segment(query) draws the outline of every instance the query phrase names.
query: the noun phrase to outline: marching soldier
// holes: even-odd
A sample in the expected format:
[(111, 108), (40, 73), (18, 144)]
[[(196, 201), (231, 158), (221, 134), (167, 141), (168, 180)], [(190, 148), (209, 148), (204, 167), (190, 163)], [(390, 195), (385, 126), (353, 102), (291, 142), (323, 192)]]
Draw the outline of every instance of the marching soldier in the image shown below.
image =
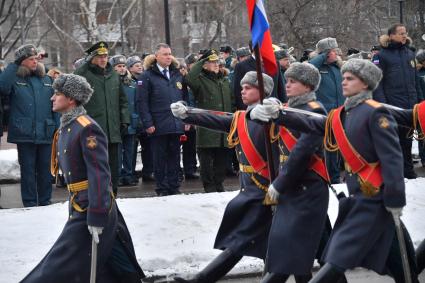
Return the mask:
[[(261, 125), (245, 118), (245, 111), (239, 111), (231, 115), (219, 115), (211, 113), (190, 113), (184, 104), (179, 102), (171, 104), (171, 108), (174, 115), (184, 120), (184, 122), (229, 133), (228, 140), (230, 146), (235, 147), (240, 164), (240, 179), (241, 189), (238, 195), (229, 202), (224, 213), (222, 222), (215, 241), (214, 248), (224, 250), (210, 264), (192, 278), (187, 280), (180, 277), (174, 277), (177, 282), (185, 283), (216, 282), (234, 267), (243, 256), (251, 256), (264, 259), (266, 254), (268, 235), (272, 219), (271, 203), (266, 198), (266, 194), (269, 183), (269, 170), (266, 160), (265, 138), (263, 129)], [(246, 105), (254, 105), (260, 101), (260, 97), (256, 72), (252, 71), (247, 73), (241, 81), (242, 91), (242, 99)], [(263, 74), (266, 95), (270, 94), (273, 88), (273, 79), (267, 75)], [(276, 154), (278, 149), (274, 148)]]
[[(278, 201), (278, 203), (270, 232), (266, 269), (267, 273), (263, 276), (262, 283), (285, 282), (291, 274), (294, 274), (296, 283), (307, 283), (311, 278), (311, 270), (322, 236), (327, 240), (331, 229), (324, 234), (324, 230), (326, 222), (329, 197), (329, 191), (327, 185), (329, 178), (323, 158), (322, 136), (308, 133), (303, 133), (281, 126), (279, 130), (280, 168), (279, 174), (270, 186), (268, 192), (272, 200)], [(316, 91), (320, 82), (320, 73), (313, 65), (306, 63), (293, 63), (285, 73), (286, 81), (286, 93), (288, 97), (288, 106), (325, 115), (326, 111), (322, 105), (316, 101)]]
[(89, 282), (91, 270), (91, 249), (92, 240), (97, 243), (97, 258), (92, 260), (97, 261), (97, 272), (98, 282), (139, 282), (144, 276), (143, 272), (137, 262), (131, 238), (123, 218), (117, 206), (112, 193), (110, 172), (108, 163), (107, 138), (99, 126), (86, 112), (83, 106), (89, 101), (93, 91), (86, 79), (80, 76), (71, 74), (64, 74), (54, 81), (53, 87), (56, 93), (52, 96), (53, 106), (53, 111), (62, 113), (60, 127), (54, 139), (51, 167), (52, 174), (56, 174), (59, 166), (61, 168), (70, 192), (69, 207), (69, 218), (60, 236), (51, 249), (38, 265), (21, 282)]
[[(346, 181), (350, 197), (341, 199), (339, 205), (339, 213), (330, 239), (325, 249), (323, 258), (326, 263), (310, 282), (339, 282), (345, 270), (361, 266), (375, 271), (380, 274), (388, 273), (395, 278), (396, 282), (405, 282), (399, 262), (394, 261), (394, 252), (400, 251), (397, 241), (393, 241), (395, 236), (395, 225), (392, 215), (399, 217), (406, 202), (401, 149), (399, 144), (395, 120), (383, 106), (372, 99), (372, 92), (377, 86), (383, 74), (372, 62), (360, 59), (351, 59), (342, 68), (343, 80), (342, 84), (344, 96), (348, 98), (343, 106), (331, 111), (327, 118), (321, 119), (312, 118), (302, 114), (285, 112), (278, 115), (277, 122), (289, 127), (319, 135), (325, 134), (325, 149), (333, 151), (339, 150), (344, 160), (347, 173)], [(252, 111), (251, 118), (272, 118), (278, 112), (279, 106), (272, 101), (265, 101), (266, 105), (258, 107), (257, 111)], [(417, 282), (414, 263), (411, 262), (412, 282)], [(411, 253), (409, 248), (406, 253)]]

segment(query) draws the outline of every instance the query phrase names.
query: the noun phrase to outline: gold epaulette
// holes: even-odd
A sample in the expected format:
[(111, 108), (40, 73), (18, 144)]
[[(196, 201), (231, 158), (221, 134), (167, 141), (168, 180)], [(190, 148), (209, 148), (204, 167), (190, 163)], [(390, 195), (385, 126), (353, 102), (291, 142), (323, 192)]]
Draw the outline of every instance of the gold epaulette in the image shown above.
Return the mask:
[(366, 103), (374, 108), (382, 107), (382, 104), (372, 99), (368, 99), (364, 102)]
[(79, 124), (83, 127), (85, 127), (91, 124), (92, 122), (84, 115), (82, 115), (80, 116), (76, 119)]
[(308, 104), (312, 109), (316, 109), (321, 108), (320, 104), (316, 101), (310, 101), (312, 102), (308, 102)]

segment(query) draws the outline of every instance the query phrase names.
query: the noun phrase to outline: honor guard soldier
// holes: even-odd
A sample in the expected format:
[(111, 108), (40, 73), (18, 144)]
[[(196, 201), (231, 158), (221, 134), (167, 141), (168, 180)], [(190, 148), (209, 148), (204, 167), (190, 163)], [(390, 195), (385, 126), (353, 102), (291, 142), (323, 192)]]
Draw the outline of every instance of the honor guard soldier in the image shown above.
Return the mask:
[[(324, 240), (318, 256), (319, 261), (322, 250), (328, 239), (331, 229), (330, 223), (328, 220), (328, 229), (324, 232), (326, 222), (329, 197), (329, 192), (328, 188), (329, 178), (323, 156), (323, 140), (322, 136), (309, 133), (302, 133), (280, 125), (277, 138), (279, 142), (280, 156), (280, 170), (278, 176), (269, 187), (268, 192), (272, 200), (278, 201), (270, 233), (265, 277), (264, 275), (262, 283), (285, 282), (292, 273), (297, 283), (307, 283), (311, 278), (311, 273), (316, 253), (323, 237)], [(308, 63), (294, 63), (285, 71), (286, 87), (286, 93), (288, 97), (288, 106), (325, 115), (326, 111), (322, 105), (316, 101), (316, 91), (320, 82), (320, 73), (314, 66)], [(251, 113), (252, 118), (257, 113)], [(253, 112), (259, 108), (253, 108)]]
[[(69, 202), (69, 218), (60, 236), (48, 253), (42, 260), (21, 282), (88, 282), (92, 272), (97, 273), (98, 282), (139, 282), (144, 276), (143, 272), (137, 262), (130, 234), (115, 201), (112, 193), (110, 172), (108, 162), (107, 138), (100, 127), (86, 112), (83, 106), (88, 102), (93, 92), (86, 79), (80, 76), (71, 74), (64, 74), (54, 81), (53, 87), (55, 92), (52, 98), (54, 111), (62, 114), (60, 127), (55, 136), (52, 151), (51, 173), (56, 174), (59, 166), (64, 174), (70, 195)], [(91, 270), (91, 263), (96, 262), (97, 270)], [(97, 253), (90, 253), (97, 245)], [(94, 254), (98, 254), (96, 258), (91, 258)]]
[[(182, 119), (186, 123), (193, 124), (203, 127), (229, 133), (228, 140), (230, 146), (235, 147), (240, 164), (240, 179), (241, 189), (238, 195), (229, 202), (225, 210), (222, 221), (215, 241), (214, 248), (224, 250), (212, 262), (192, 278), (186, 280), (180, 277), (175, 277), (176, 282), (187, 283), (215, 282), (229, 272), (243, 256), (250, 256), (265, 259), (268, 237), (272, 219), (271, 202), (265, 197), (269, 183), (269, 169), (266, 158), (265, 139), (263, 128), (260, 124), (247, 119), (244, 111), (239, 111), (229, 115), (219, 115), (210, 110), (198, 111), (203, 113), (191, 114), (183, 103), (172, 103), (171, 108), (174, 115)], [(242, 91), (242, 99), (248, 107), (260, 102), (260, 97), (256, 72), (252, 71), (247, 73), (241, 81)], [(266, 95), (270, 94), (273, 88), (273, 79), (267, 75), (263, 73), (264, 86)], [(274, 147), (274, 156), (278, 156), (278, 149)], [(274, 163), (277, 169), (278, 159)]]
[[(402, 209), (406, 205), (402, 157), (395, 121), (386, 108), (372, 99), (372, 92), (377, 86), (382, 76), (381, 70), (369, 61), (361, 59), (350, 59), (342, 68), (343, 80), (342, 84), (343, 94), (347, 98), (343, 106), (331, 111), (327, 118), (318, 118), (297, 113), (280, 111), (277, 119), (287, 127), (324, 136), (325, 148), (329, 151), (339, 150), (344, 160), (347, 174), (346, 181), (350, 197), (340, 199), (338, 217), (322, 258), (326, 263), (313, 278), (310, 282), (339, 282), (345, 270), (360, 267), (371, 269), (380, 274), (388, 274), (394, 277), (397, 282), (405, 282), (400, 262), (394, 261), (394, 252), (400, 259), (400, 251), (398, 241), (394, 241), (396, 227), (394, 220), (400, 217)], [(279, 107), (274, 101), (265, 101), (265, 105), (258, 108), (258, 117), (276, 117)], [(410, 262), (412, 282), (417, 282), (415, 264)], [(411, 253), (411, 249), (407, 249), (407, 254)], [(408, 238), (407, 230), (404, 236)]]

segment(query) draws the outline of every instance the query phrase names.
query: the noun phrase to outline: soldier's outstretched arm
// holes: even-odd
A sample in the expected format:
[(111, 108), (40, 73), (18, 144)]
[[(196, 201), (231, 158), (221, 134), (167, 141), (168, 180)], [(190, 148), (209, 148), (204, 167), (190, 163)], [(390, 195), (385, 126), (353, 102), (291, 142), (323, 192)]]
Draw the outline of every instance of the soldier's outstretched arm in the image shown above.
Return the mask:
[(212, 113), (215, 111), (207, 112), (209, 111), (198, 113), (190, 113), (185, 105), (181, 102), (177, 102), (170, 105), (171, 110), (174, 116), (183, 120), (185, 124), (190, 124), (221, 132), (229, 133), (233, 118), (233, 115), (222, 115), (218, 113), (216, 114)]

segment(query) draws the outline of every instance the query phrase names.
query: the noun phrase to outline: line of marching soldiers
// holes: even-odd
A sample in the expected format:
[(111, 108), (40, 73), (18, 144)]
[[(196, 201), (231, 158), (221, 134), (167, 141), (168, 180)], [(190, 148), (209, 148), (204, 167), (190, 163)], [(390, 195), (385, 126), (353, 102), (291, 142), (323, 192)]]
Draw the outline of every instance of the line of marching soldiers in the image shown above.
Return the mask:
[[(412, 111), (386, 107), (372, 99), (372, 92), (378, 85), (382, 77), (382, 71), (368, 60), (351, 59), (341, 68), (343, 93), (346, 98), (344, 105), (328, 113), (316, 98), (315, 92), (320, 82), (320, 72), (310, 63), (293, 63), (285, 73), (288, 103), (284, 105), (276, 98), (267, 98), (260, 104), (260, 94), (256, 72), (248, 72), (241, 82), (243, 102), (248, 106), (247, 110), (233, 113), (214, 113), (190, 108), (179, 102), (171, 104), (172, 113), (186, 123), (229, 133), (228, 140), (230, 146), (235, 147), (240, 165), (240, 192), (227, 206), (213, 247), (224, 251), (192, 278), (174, 277), (181, 283), (215, 282), (225, 275), (243, 256), (252, 256), (264, 259), (266, 268), (261, 283), (284, 282), (293, 274), (296, 282), (347, 282), (344, 272), (357, 266), (373, 270), (379, 274), (388, 274), (397, 282), (418, 282), (418, 275), (425, 267), (425, 245), (423, 241), (415, 252), (408, 230), (399, 219), (406, 202), (402, 155), (397, 132), (397, 126), (407, 127), (420, 132), (425, 123), (425, 103), (418, 104)], [(329, 195), (329, 179), (324, 161), (324, 150), (340, 152), (345, 165), (348, 196), (339, 194), (339, 214), (332, 230), (327, 214)], [(278, 176), (270, 183), (265, 143), (264, 123), (271, 123), (269, 136), (272, 148), (273, 165), (280, 170)], [(273, 81), (268, 75), (263, 74), (265, 94), (270, 94), (273, 87)], [(313, 278), (311, 271), (316, 257), (322, 267)]]
[[(188, 279), (175, 277), (176, 282), (185, 283), (215, 282), (225, 275), (244, 255), (265, 259), (265, 271), (262, 283), (285, 282), (290, 275), (294, 275), (296, 282), (346, 282), (344, 271), (360, 266), (393, 277), (396, 282), (418, 282), (417, 276), (425, 267), (425, 245), (423, 241), (415, 252), (407, 230), (400, 221), (402, 210), (406, 203), (402, 156), (397, 133), (397, 124), (419, 131), (425, 127), (425, 103), (417, 104), (413, 110), (390, 109), (372, 99), (372, 94), (382, 77), (381, 70), (368, 60), (350, 59), (341, 70), (343, 76), (342, 87), (346, 100), (344, 105), (328, 113), (316, 99), (315, 91), (320, 84), (320, 72), (310, 63), (293, 63), (285, 73), (288, 102), (286, 106), (274, 98), (267, 98), (260, 104), (260, 89), (256, 72), (247, 72), (240, 83), (242, 102), (248, 106), (247, 110), (228, 113), (189, 108), (182, 101), (170, 104), (172, 114), (187, 123), (228, 133), (228, 144), (236, 149), (240, 170), (240, 191), (227, 205), (213, 248), (224, 250), (199, 273)], [(131, 237), (112, 193), (107, 150), (107, 138), (97, 123), (86, 113), (84, 106), (90, 99), (93, 91), (86, 79), (78, 75), (64, 74), (54, 81), (53, 111), (61, 113), (61, 124), (53, 142), (51, 169), (54, 175), (60, 167), (65, 173), (70, 195), (68, 220), (61, 235), (41, 262), (24, 278), (21, 282), (97, 282), (115, 282), (140, 282), (144, 275), (137, 261)], [(345, 163), (348, 196), (339, 196), (339, 214), (332, 230), (327, 213), (329, 197), (328, 178), (323, 151), (340, 151)], [(264, 92), (268, 95), (272, 93), (274, 79), (263, 73)], [(311, 272), (316, 257), (322, 267), (313, 278)], [(279, 171), (279, 175), (270, 183), (270, 165)], [(272, 161), (266, 158), (266, 141), (271, 143)], [(271, 123), (268, 132), (264, 131), (264, 123)]]

